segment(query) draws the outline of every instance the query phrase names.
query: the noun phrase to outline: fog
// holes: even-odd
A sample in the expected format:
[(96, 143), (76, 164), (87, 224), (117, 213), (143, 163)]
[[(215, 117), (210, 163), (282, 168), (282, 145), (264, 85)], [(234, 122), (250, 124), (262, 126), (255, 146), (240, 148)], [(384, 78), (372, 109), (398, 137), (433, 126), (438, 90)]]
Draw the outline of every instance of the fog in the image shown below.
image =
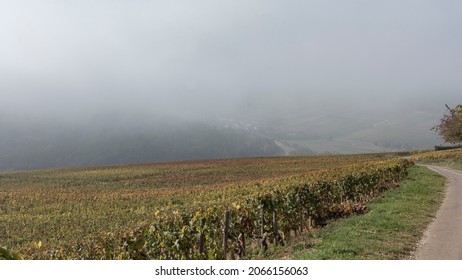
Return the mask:
[[(368, 152), (430, 147), (441, 142), (430, 129), (444, 112), (444, 104), (455, 105), (459, 103), (462, 86), (462, 1), (278, 1), (272, 0), (250, 1), (165, 1), (121, 0), (43, 1), (1, 0), (0, 8), (0, 169), (20, 169), (142, 162), (183, 159), (286, 154), (296, 150), (300, 152)], [(208, 134), (219, 135), (214, 148), (207, 144), (196, 153), (184, 148), (149, 145), (156, 136), (171, 144), (170, 137), (189, 139), (197, 144), (185, 141), (181, 146), (194, 148)], [(105, 152), (105, 160), (96, 160), (89, 155), (116, 141), (118, 146)], [(345, 142), (362, 149), (337, 148)], [(76, 154), (90, 154), (84, 159), (76, 159)], [(44, 163), (43, 156), (53, 158), (52, 163)], [(191, 131), (203, 133), (190, 138)], [(141, 159), (132, 154), (149, 154)], [(247, 143), (245, 150), (236, 141)], [(132, 146), (139, 146), (129, 157)], [(125, 150), (119, 156), (114, 150)]]

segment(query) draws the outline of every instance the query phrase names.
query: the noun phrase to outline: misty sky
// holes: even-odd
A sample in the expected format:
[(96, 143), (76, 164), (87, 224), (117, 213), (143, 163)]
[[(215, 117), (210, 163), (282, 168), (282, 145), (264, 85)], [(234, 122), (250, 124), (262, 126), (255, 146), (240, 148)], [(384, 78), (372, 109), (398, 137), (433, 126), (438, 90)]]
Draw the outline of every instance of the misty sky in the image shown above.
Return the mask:
[(309, 106), (315, 106), (321, 100), (330, 102), (366, 99), (370, 101), (385, 100), (396, 102), (401, 99), (432, 95), (437, 96), (458, 95), (462, 88), (462, 1), (387, 0), (381, 1), (337, 1), (215, 0), (203, 1), (151, 0), (44, 0), (38, 1), (0, 0), (0, 110), (4, 113), (39, 115), (51, 115), (60, 118), (105, 112), (146, 112), (182, 116), (225, 114), (262, 101), (270, 110), (285, 99), (309, 101)]

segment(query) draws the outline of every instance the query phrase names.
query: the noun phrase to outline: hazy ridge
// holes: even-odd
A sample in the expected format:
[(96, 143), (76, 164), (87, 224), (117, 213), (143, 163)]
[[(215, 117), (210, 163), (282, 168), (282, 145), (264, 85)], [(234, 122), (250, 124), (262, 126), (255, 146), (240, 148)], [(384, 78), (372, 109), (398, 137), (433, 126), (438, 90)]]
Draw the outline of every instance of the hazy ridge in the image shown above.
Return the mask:
[(431, 148), (442, 141), (430, 130), (444, 111), (444, 107), (438, 105), (439, 100), (429, 100), (411, 111), (406, 109), (406, 103), (391, 110), (368, 103), (344, 105), (334, 104), (329, 109), (309, 107), (309, 102), (288, 102), (277, 107), (256, 108), (250, 112), (229, 112), (223, 117), (216, 115), (206, 117), (178, 118), (160, 114), (132, 113), (103, 113), (80, 119), (63, 120), (51, 118), (47, 116), (42, 119), (24, 116), (3, 115), (0, 121), (0, 170), (12, 170), (71, 167), (156, 162), (162, 161), (286, 155), (291, 154), (336, 153), (367, 153)]

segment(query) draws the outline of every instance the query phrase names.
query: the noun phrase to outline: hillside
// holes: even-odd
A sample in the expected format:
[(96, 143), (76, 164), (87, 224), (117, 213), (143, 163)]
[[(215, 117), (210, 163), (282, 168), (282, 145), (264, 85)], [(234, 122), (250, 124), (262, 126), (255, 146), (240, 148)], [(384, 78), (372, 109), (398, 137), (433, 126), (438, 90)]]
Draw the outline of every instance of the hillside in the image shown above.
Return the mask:
[[(252, 110), (241, 116), (261, 129), (262, 133), (287, 144), (297, 144), (316, 153), (340, 153), (344, 154), (355, 153), (396, 151), (420, 149), (428, 149), (442, 142), (434, 131), (429, 131), (438, 121), (444, 112), (444, 106), (439, 105), (437, 101), (422, 95), (418, 100), (404, 99), (397, 104), (385, 106), (391, 102), (383, 97), (378, 100), (340, 100), (343, 102), (325, 100), (321, 103), (318, 99), (314, 105), (310, 97), (301, 97), (285, 100), (278, 99), (278, 106), (269, 113), (263, 108), (254, 108), (255, 104), (251, 102)], [(458, 100), (455, 96), (446, 96), (446, 100)]]
[(90, 124), (84, 125), (51, 121), (47, 123), (27, 120), (23, 122), (11, 121), (0, 121), (0, 170), (16, 170), (108, 165), (183, 160), (226, 158), (238, 157), (273, 156), (281, 155), (285, 152), (275, 144), (273, 140), (243, 129), (213, 125), (197, 122), (182, 122), (170, 120), (148, 119), (128, 119), (115, 117), (114, 119), (99, 119)]
[[(445, 109), (440, 100), (423, 96), (416, 96), (412, 99), (404, 99), (398, 104), (392, 104), (384, 98), (377, 100), (331, 100), (327, 97), (307, 95), (267, 96), (262, 95), (247, 98), (224, 109), (223, 103), (211, 112), (204, 111), (203, 115), (192, 113), (177, 117), (163, 113), (131, 112), (102, 112), (98, 114), (77, 117), (70, 114), (60, 119), (44, 116), (0, 113), (0, 170), (16, 170), (46, 168), (73, 167), (183, 160), (215, 159), (219, 158), (305, 154), (343, 154), (400, 151), (432, 148), (442, 142), (431, 129), (443, 114)], [(443, 100), (457, 102), (458, 96), (448, 95)]]

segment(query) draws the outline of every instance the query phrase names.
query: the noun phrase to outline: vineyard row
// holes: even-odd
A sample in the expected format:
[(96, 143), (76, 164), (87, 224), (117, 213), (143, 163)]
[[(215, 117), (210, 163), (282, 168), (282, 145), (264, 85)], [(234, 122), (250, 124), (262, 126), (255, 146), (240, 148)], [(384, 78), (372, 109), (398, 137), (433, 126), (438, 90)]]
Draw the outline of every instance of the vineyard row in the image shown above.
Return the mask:
[(414, 154), (412, 158), (414, 159), (412, 160), (448, 160), (446, 159), (462, 160), (462, 149), (451, 149), (453, 150), (430, 151), (419, 153)]
[(92, 240), (86, 240), (51, 251), (45, 251), (35, 247), (26, 253), (30, 258), (39, 259), (224, 259), (245, 258), (250, 251), (264, 251), (271, 245), (284, 245), (291, 233), (299, 232), (313, 224), (317, 224), (354, 213), (364, 211), (366, 203), (383, 191), (397, 186), (397, 182), (407, 176), (407, 170), (411, 163), (403, 158), (361, 164), (357, 164), (346, 167), (262, 182), (258, 189), (236, 199), (233, 203), (226, 204), (215, 202), (204, 203), (204, 206), (192, 211), (156, 211), (152, 220), (136, 228), (118, 233), (109, 233)]

